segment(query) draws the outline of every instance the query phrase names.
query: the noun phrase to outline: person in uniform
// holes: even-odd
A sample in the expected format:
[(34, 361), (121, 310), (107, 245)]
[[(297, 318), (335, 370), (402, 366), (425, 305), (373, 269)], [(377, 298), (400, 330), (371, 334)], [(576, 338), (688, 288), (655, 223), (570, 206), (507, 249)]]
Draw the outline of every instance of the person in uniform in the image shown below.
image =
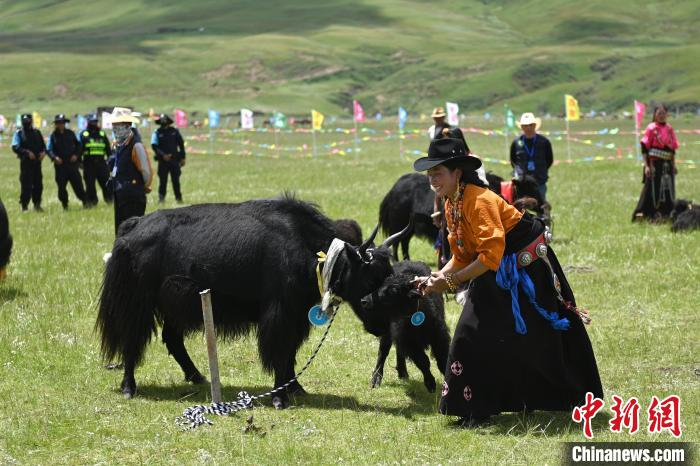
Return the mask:
[(471, 426), (500, 413), (527, 410), (570, 410), (584, 401), (587, 391), (602, 399), (603, 391), (591, 343), (584, 326), (589, 320), (587, 313), (576, 307), (575, 298), (545, 232), (544, 223), (527, 213), (522, 213), (488, 188), (475, 173), (482, 161), (469, 156), (461, 139), (441, 139), (431, 141), (427, 156), (416, 160), (413, 167), (418, 171), (427, 171), (431, 185), (438, 195), (446, 198), (445, 207), (449, 233), (448, 239), (453, 255), (448, 264), (428, 277), (416, 277), (414, 284), (424, 294), (455, 291), (460, 284), (469, 282), (465, 303), (452, 340), (439, 409), (442, 414), (458, 416), (462, 425)]
[(41, 168), (41, 163), (46, 155), (46, 146), (41, 132), (37, 129), (33, 127), (33, 119), (31, 114), (23, 114), (21, 117), (21, 127), (14, 133), (12, 143), (12, 150), (20, 160), (20, 183), (21, 187), (20, 202), (23, 211), (27, 212), (30, 199), (36, 211), (43, 211), (41, 206), (43, 187), (43, 180)]
[(111, 116), (115, 145), (113, 157), (113, 166), (110, 181), (114, 189), (115, 230), (117, 234), (120, 225), (129, 218), (144, 215), (147, 203), (146, 194), (151, 192), (152, 170), (146, 149), (131, 124), (138, 124), (139, 121), (128, 108), (115, 107)]
[(647, 127), (641, 142), (641, 147), (644, 163), (643, 188), (636, 208), (631, 219), (635, 221), (644, 219), (651, 220), (661, 220), (669, 217), (675, 203), (675, 178), (677, 171), (675, 160), (676, 151), (679, 146), (673, 127), (667, 122), (667, 109), (662, 104), (655, 108), (652, 121)]
[(165, 114), (161, 114), (155, 122), (161, 126), (152, 134), (151, 146), (155, 154), (155, 158), (158, 163), (159, 189), (159, 202), (164, 202), (167, 191), (168, 176), (171, 177), (175, 198), (178, 203), (182, 203), (182, 196), (180, 182), (181, 169), (185, 164), (186, 155), (184, 141), (178, 129), (172, 126), (173, 122), (171, 118)]
[(107, 160), (111, 154), (111, 144), (105, 132), (100, 128), (97, 115), (93, 114), (87, 116), (87, 128), (80, 133), (80, 141), (82, 149), (83, 171), (86, 193), (86, 202), (88, 206), (92, 206), (97, 205), (98, 201), (96, 189), (96, 182), (98, 183), (102, 191), (104, 201), (109, 204), (113, 198), (111, 189), (108, 185), (109, 175), (109, 169), (107, 164)]
[(510, 148), (510, 162), (514, 172), (514, 177), (520, 178), (526, 175), (531, 175), (537, 181), (542, 200), (546, 202), (548, 172), (553, 163), (553, 153), (550, 141), (544, 136), (536, 132), (541, 125), (541, 119), (535, 117), (534, 113), (524, 113), (516, 123), (523, 133), (513, 141)]
[(70, 121), (62, 113), (55, 116), (54, 122), (55, 128), (49, 138), (48, 151), (49, 156), (54, 163), (55, 173), (55, 179), (58, 190), (58, 197), (64, 209), (68, 209), (68, 199), (67, 184), (70, 183), (76, 197), (86, 206), (86, 202), (85, 193), (79, 168), (80, 168), (82, 147), (75, 133), (66, 127), (66, 123)]

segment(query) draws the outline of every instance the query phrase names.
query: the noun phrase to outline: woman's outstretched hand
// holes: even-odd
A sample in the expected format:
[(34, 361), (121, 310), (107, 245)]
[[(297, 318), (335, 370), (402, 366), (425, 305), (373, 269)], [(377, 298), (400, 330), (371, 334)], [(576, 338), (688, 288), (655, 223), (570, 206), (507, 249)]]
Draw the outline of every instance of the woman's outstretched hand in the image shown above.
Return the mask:
[(432, 293), (440, 293), (448, 290), (449, 286), (445, 278), (443, 273), (438, 271), (439, 272), (432, 272), (430, 277), (415, 277), (412, 283), (424, 296)]

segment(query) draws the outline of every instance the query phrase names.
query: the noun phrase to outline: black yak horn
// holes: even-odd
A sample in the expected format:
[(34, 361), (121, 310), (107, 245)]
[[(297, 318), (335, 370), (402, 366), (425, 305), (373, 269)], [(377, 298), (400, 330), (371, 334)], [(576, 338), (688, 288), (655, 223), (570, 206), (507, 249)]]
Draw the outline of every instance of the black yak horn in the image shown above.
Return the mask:
[(374, 228), (372, 232), (365, 242), (362, 243), (359, 248), (359, 251), (362, 255), (366, 251), (373, 242), (378, 232), (379, 227), (378, 223)]
[(390, 236), (382, 243), (380, 247), (384, 247), (389, 248), (399, 241), (407, 235), (413, 230), (414, 223), (413, 216), (411, 216), (408, 225), (401, 231)]

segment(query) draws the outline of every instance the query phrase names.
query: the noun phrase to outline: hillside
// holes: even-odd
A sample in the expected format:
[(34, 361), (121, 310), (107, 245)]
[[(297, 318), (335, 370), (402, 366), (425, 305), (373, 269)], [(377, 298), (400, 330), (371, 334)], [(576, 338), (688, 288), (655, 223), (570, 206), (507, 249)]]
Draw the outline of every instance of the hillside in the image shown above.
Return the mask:
[(505, 102), (517, 109), (528, 107), (540, 111), (561, 112), (563, 93), (577, 94), (582, 107), (608, 111), (630, 106), (632, 99), (660, 99), (693, 111), (700, 103), (700, 37), (696, 27), (700, 19), (700, 3), (691, 1), (658, 1), (643, 5), (633, 1), (494, 0), (429, 2), (400, 0), (367, 1), (341, 0), (198, 2), (151, 0), (92, 1), (0, 0), (0, 113), (6, 114), (30, 108), (71, 112), (117, 103), (141, 107), (237, 110), (243, 105), (261, 110), (304, 111), (312, 107), (335, 115), (347, 110), (353, 97), (360, 99), (369, 113), (378, 110), (394, 112), (399, 103), (412, 112), (423, 112), (446, 99), (459, 102), (464, 111), (500, 110)]

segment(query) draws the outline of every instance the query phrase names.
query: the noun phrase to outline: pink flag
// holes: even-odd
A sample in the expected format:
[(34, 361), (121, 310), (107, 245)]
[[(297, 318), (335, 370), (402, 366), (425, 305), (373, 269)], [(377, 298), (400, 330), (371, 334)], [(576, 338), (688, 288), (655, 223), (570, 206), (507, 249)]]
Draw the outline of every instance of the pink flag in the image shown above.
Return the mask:
[(646, 110), (646, 105), (643, 103), (635, 100), (634, 102), (636, 121), (637, 128), (642, 128), (643, 126), (643, 122)]
[(181, 128), (187, 128), (188, 125), (187, 114), (184, 110), (179, 109), (175, 109), (174, 113), (175, 115), (175, 123), (176, 127)]
[(353, 100), (353, 106), (354, 120), (357, 122), (364, 122), (365, 120), (365, 113), (362, 107), (358, 101), (357, 100)]

